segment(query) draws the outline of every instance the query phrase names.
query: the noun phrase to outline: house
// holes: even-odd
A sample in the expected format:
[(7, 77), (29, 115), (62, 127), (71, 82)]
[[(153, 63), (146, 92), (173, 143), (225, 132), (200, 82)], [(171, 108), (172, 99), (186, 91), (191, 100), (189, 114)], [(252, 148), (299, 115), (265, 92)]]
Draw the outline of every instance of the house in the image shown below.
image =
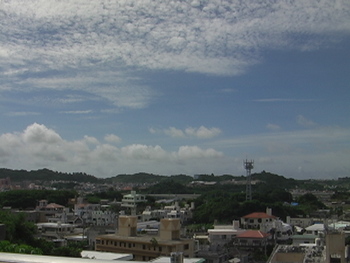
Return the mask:
[(319, 224), (314, 224), (310, 226), (305, 228), (306, 232), (304, 233), (311, 235), (316, 235), (316, 236), (320, 234), (318, 233), (324, 233), (326, 229), (324, 224), (322, 223), (317, 223)]
[(241, 218), (241, 224), (242, 228), (247, 229), (252, 229), (261, 230), (265, 232), (267, 232), (271, 229), (273, 228), (273, 222), (277, 221), (277, 217), (272, 215), (272, 212), (270, 208), (266, 208), (266, 213), (264, 212), (256, 212), (246, 215)]
[(236, 239), (234, 243), (236, 246), (249, 248), (260, 247), (265, 247), (268, 243), (268, 241), (271, 236), (270, 234), (263, 232), (259, 230), (248, 230), (244, 232), (238, 235), (237, 235)]
[(38, 211), (40, 215), (40, 217), (39, 221), (42, 222), (48, 222), (48, 219), (57, 215), (55, 214), (63, 214), (65, 209), (65, 207), (61, 205), (54, 203), (48, 203), (48, 201), (46, 200), (40, 200), (38, 205), (36, 207), (36, 211)]
[(118, 230), (117, 234), (102, 235), (97, 237), (96, 240), (95, 250), (98, 251), (133, 254), (134, 260), (143, 261), (148, 261), (161, 256), (170, 256), (172, 252), (183, 252), (183, 257), (194, 257), (194, 247), (195, 243), (193, 239), (184, 239), (180, 237), (181, 224), (179, 219), (167, 218), (161, 220), (160, 223), (159, 235), (147, 235), (137, 234), (137, 216), (120, 216), (119, 219)]
[(241, 224), (242, 228), (246, 229), (250, 229), (259, 230), (266, 233), (271, 233), (272, 235), (271, 237), (278, 242), (288, 242), (293, 234), (293, 227), (290, 225), (284, 222), (272, 214), (272, 210), (267, 207), (266, 212), (255, 212), (242, 217), (241, 220)]
[(231, 255), (230, 250), (236, 237), (240, 234), (247, 231), (239, 228), (239, 221), (233, 221), (232, 225), (222, 225), (214, 224), (214, 229), (208, 229), (208, 236), (195, 236), (196, 240), (198, 240), (199, 244), (199, 251), (197, 252), (197, 256), (203, 258), (208, 262), (215, 263), (226, 262), (230, 259)]
[(38, 223), (37, 226), (38, 230), (38, 234), (40, 237), (45, 239), (49, 241), (55, 241), (64, 240), (64, 237), (68, 235), (74, 235), (75, 225), (70, 224), (58, 223), (45, 222), (43, 223)]

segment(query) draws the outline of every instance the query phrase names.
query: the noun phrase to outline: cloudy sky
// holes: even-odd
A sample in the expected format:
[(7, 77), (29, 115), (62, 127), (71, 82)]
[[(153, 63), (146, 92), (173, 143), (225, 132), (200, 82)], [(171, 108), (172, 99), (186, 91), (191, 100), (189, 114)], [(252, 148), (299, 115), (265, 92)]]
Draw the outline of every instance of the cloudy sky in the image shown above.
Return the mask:
[(0, 0), (0, 167), (31, 170), (45, 168), (65, 172), (84, 172), (100, 177), (109, 177), (124, 173), (146, 172), (165, 175), (205, 173), (243, 175), (243, 159), (254, 159), (254, 172), (266, 171), (298, 179), (336, 178), (350, 175), (350, 0), (290, 0), (286, 1), (194, 0)]

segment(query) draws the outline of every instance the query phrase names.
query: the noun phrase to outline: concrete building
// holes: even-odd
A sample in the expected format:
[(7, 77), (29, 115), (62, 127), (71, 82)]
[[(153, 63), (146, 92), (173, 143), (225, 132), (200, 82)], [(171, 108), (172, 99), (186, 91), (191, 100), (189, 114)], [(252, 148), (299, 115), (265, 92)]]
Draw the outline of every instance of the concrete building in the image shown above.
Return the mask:
[(137, 194), (136, 191), (131, 191), (131, 193), (123, 196), (121, 206), (126, 208), (130, 209), (131, 212), (129, 213), (133, 216), (135, 216), (137, 212), (137, 206), (138, 204), (146, 202), (146, 197), (145, 195)]
[[(5, 263), (89, 263), (93, 262), (104, 263), (109, 263), (117, 261), (119, 263), (130, 263), (129, 259), (129, 255), (122, 255), (118, 254), (114, 255), (110, 254), (106, 255), (97, 254), (96, 252), (85, 252), (83, 258), (64, 257), (52, 256), (47, 256), (27, 254), (11, 253), (0, 253), (0, 262)], [(203, 259), (199, 258), (184, 258), (183, 261), (179, 261), (179, 263), (204, 263)], [(169, 257), (161, 257), (156, 259), (153, 263), (176, 263), (173, 259)], [(141, 263), (141, 261), (137, 261), (133, 260), (132, 263)], [(90, 259), (89, 255), (92, 256)]]
[(290, 245), (280, 245), (275, 248), (270, 257), (267, 263), (286, 263), (284, 262), (293, 263), (305, 262), (314, 263), (344, 263), (349, 262), (346, 254), (345, 243), (345, 236), (343, 232), (331, 231), (322, 236), (322, 234), (318, 237), (314, 239), (314, 243), (297, 243)]
[(203, 258), (208, 262), (213, 263), (220, 263), (229, 262), (229, 259), (231, 259), (231, 250), (233, 247), (233, 243), (236, 237), (240, 234), (247, 231), (239, 228), (239, 221), (233, 221), (232, 225), (222, 225), (214, 224), (214, 229), (207, 229), (208, 235), (206, 236), (194, 236), (199, 242), (199, 250), (196, 256)]
[(45, 239), (49, 241), (54, 241), (52, 242), (58, 241), (63, 242), (65, 236), (74, 234), (75, 226), (71, 224), (58, 223), (54, 223), (47, 222), (43, 223), (38, 223), (37, 226), (38, 230), (38, 234), (40, 237)]
[(48, 203), (48, 201), (46, 200), (40, 200), (39, 203), (36, 208), (36, 211), (39, 212), (39, 222), (48, 222), (49, 218), (53, 218), (54, 217), (58, 214), (63, 214), (65, 209), (65, 207), (61, 205), (54, 203)]
[[(242, 228), (247, 229), (258, 229), (267, 233), (272, 227), (273, 222), (277, 220), (277, 217), (272, 215), (272, 212), (270, 208), (266, 208), (266, 213), (262, 212), (256, 212), (246, 215), (241, 218), (241, 224)], [(269, 228), (271, 228), (270, 229), (266, 229)]]
[(263, 248), (268, 244), (269, 238), (271, 238), (271, 235), (267, 233), (257, 230), (248, 230), (238, 235), (234, 243), (237, 247), (244, 248), (255, 249), (256, 247)]
[(241, 224), (242, 228), (247, 229), (259, 230), (266, 233), (271, 233), (271, 238), (277, 242), (284, 243), (288, 242), (293, 234), (293, 228), (290, 224), (285, 223), (277, 217), (272, 214), (271, 208), (267, 208), (266, 213), (262, 212), (255, 212), (242, 217), (241, 220)]
[(169, 256), (173, 252), (182, 252), (184, 257), (194, 257), (195, 243), (193, 239), (182, 239), (180, 236), (180, 231), (181, 225), (179, 219), (161, 219), (160, 224), (159, 235), (143, 235), (137, 234), (137, 216), (119, 216), (119, 223), (118, 234), (102, 235), (97, 237), (96, 240), (95, 250), (98, 251), (133, 254), (134, 260), (143, 261), (148, 261), (161, 256)]

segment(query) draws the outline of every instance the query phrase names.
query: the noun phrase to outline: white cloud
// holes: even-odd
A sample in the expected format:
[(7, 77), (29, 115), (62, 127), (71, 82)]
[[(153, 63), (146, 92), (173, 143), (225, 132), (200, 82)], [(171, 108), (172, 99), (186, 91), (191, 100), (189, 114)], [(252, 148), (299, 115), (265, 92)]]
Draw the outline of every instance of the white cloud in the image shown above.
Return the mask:
[(210, 148), (204, 150), (197, 146), (181, 146), (176, 154), (177, 154), (178, 158), (182, 159), (199, 158), (205, 157), (206, 158), (220, 157), (223, 156), (223, 153)]
[(166, 152), (159, 146), (158, 145), (154, 146), (143, 145), (139, 144), (132, 144), (121, 149), (122, 153), (129, 157), (136, 159), (162, 159), (166, 156)]
[(222, 131), (218, 128), (213, 127), (211, 128), (207, 128), (203, 126), (198, 127), (200, 128), (189, 127), (184, 130), (179, 129), (174, 127), (170, 127), (167, 129), (160, 130), (160, 129), (151, 128), (149, 129), (150, 133), (154, 134), (159, 133), (163, 133), (169, 136), (174, 138), (178, 138), (193, 137), (201, 139), (207, 139), (212, 138), (219, 135)]
[[(143, 169), (148, 168), (150, 172), (165, 171), (172, 167), (174, 174), (184, 168), (191, 170), (191, 159), (196, 159), (199, 163), (203, 162), (207, 165), (212, 162), (212, 157), (223, 157), (222, 153), (211, 148), (203, 148), (196, 146), (180, 146), (178, 151), (168, 151), (157, 145), (131, 144), (118, 148), (112, 144), (120, 143), (120, 138), (113, 134), (108, 134), (103, 138), (106, 143), (102, 143), (96, 138), (91, 136), (85, 135), (80, 140), (70, 141), (62, 139), (60, 135), (52, 129), (46, 127), (45, 125), (35, 123), (30, 125), (22, 132), (8, 133), (0, 135), (0, 162), (3, 166), (16, 169), (36, 169), (44, 167), (57, 170), (70, 172), (75, 171), (81, 171), (104, 177), (115, 175), (119, 173), (143, 171)], [(175, 168), (180, 165), (183, 168)]]
[(28, 112), (22, 111), (24, 112), (9, 112), (5, 114), (5, 115), (13, 117), (24, 116), (30, 116), (39, 115), (42, 113), (36, 112)]
[(214, 128), (207, 128), (203, 126), (198, 127), (200, 128), (194, 128), (190, 127), (185, 129), (186, 134), (197, 137), (202, 139), (206, 139), (214, 137), (220, 134), (221, 132), (222, 131), (218, 128), (212, 127)]
[(281, 129), (282, 128), (278, 125), (276, 124), (272, 124), (271, 123), (267, 124), (266, 128), (273, 131), (277, 131)]
[(178, 129), (174, 127), (170, 127), (170, 128), (164, 130), (164, 132), (165, 134), (170, 136), (173, 137), (183, 137), (185, 136), (184, 132), (180, 129)]
[(62, 140), (60, 136), (53, 130), (49, 129), (43, 125), (35, 123), (32, 125), (27, 127), (24, 132), (23, 134), (23, 138), (24, 142), (35, 143), (55, 144), (58, 143), (62, 142)]
[(92, 110), (80, 110), (78, 111), (63, 111), (60, 113), (69, 114), (89, 114), (93, 112)]
[(309, 175), (318, 173), (317, 178), (326, 177), (328, 172), (335, 176), (346, 176), (346, 172), (350, 169), (348, 159), (349, 153), (350, 130), (337, 127), (319, 128), (286, 132), (270, 132), (266, 134), (243, 136), (228, 140), (212, 141), (205, 146), (201, 145), (180, 145), (177, 150), (167, 150), (160, 145), (133, 144), (125, 145), (119, 148), (114, 145), (118, 140), (118, 136), (111, 134), (105, 136), (103, 143), (93, 136), (85, 136), (79, 140), (71, 141), (65, 140), (55, 131), (41, 124), (34, 123), (21, 132), (5, 133), (0, 135), (0, 162), (3, 167), (30, 170), (45, 167), (51, 169), (68, 172), (79, 171), (86, 172), (99, 177), (107, 177), (123, 173), (133, 173), (141, 171), (162, 174), (175, 174), (182, 173), (193, 174), (212, 171), (216, 174), (223, 173), (244, 174), (241, 161), (247, 157), (255, 159), (255, 171), (265, 170), (275, 172), (290, 177), (303, 177), (297, 167), (303, 167), (302, 172)]
[(309, 120), (302, 115), (298, 115), (296, 119), (298, 124), (304, 127), (313, 127), (317, 125), (316, 123), (310, 120)]
[(105, 141), (109, 143), (119, 143), (121, 142), (121, 138), (119, 136), (112, 134), (107, 134), (104, 138)]

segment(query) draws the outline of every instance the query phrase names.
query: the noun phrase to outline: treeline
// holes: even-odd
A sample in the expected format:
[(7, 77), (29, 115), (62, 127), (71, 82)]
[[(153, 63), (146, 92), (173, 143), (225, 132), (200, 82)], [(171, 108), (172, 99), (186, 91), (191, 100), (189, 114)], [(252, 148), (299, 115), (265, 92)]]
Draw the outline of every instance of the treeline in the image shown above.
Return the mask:
[(1, 168), (0, 171), (0, 178), (9, 178), (12, 182), (35, 181), (51, 181), (55, 180), (60, 181), (70, 181), (87, 182), (96, 183), (102, 180), (95, 177), (96, 176), (89, 175), (85, 173), (66, 173), (58, 172), (47, 169), (34, 170), (30, 171), (22, 170), (16, 170)]
[[(300, 215), (308, 215), (318, 209), (323, 209), (327, 207), (312, 194), (306, 194), (300, 197), (296, 200), (293, 200), (292, 195), (288, 192), (279, 188), (275, 188), (268, 191), (257, 192), (253, 194), (252, 200), (246, 201), (244, 192), (231, 192), (216, 190), (203, 194), (195, 200), (194, 223), (209, 224), (217, 221), (220, 223), (230, 223), (234, 220), (238, 220), (243, 216), (255, 212), (265, 212), (267, 207), (271, 208), (274, 215), (285, 221), (287, 216), (296, 217)], [(297, 206), (290, 205), (293, 201), (298, 202)]]
[(50, 190), (10, 190), (12, 191), (0, 192), (0, 207), (9, 207), (21, 209), (35, 208), (39, 200), (46, 199), (50, 203), (56, 203), (62, 205), (67, 206), (69, 199), (77, 196), (77, 192), (69, 190), (62, 190), (58, 191)]
[(84, 248), (87, 244), (87, 242), (79, 244), (75, 243), (68, 242), (67, 246), (56, 247), (53, 242), (47, 241), (41, 238), (36, 238), (37, 228), (34, 223), (28, 222), (25, 219), (25, 215), (21, 213), (12, 213), (9, 211), (0, 211), (0, 223), (5, 225), (5, 240), (0, 241), (0, 252), (2, 252), (32, 254), (46, 255), (59, 256), (80, 257), (80, 253)]

